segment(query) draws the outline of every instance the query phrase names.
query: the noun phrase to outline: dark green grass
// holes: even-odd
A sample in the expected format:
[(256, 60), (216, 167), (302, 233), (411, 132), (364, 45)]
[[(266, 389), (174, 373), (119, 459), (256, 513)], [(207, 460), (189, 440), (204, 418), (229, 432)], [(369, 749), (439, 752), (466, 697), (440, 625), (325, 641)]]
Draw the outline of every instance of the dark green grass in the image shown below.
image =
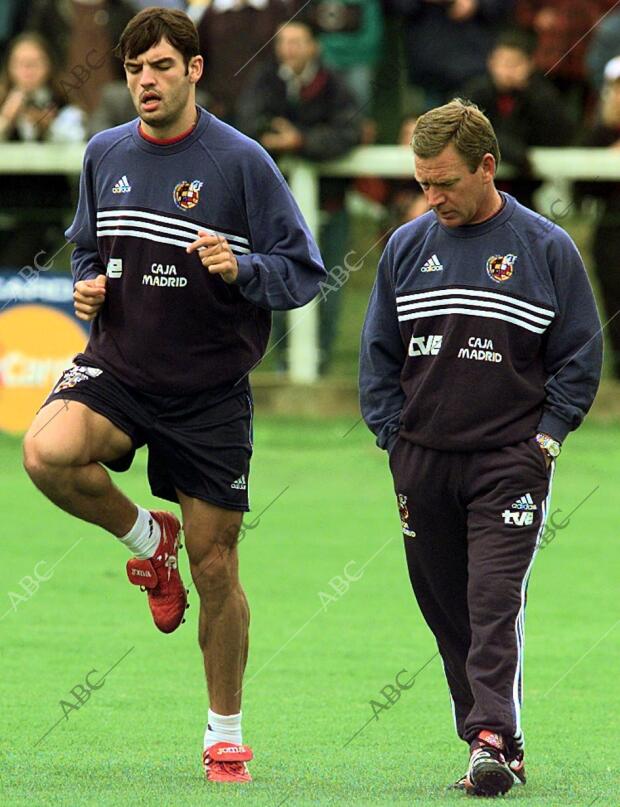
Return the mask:
[[(434, 658), (403, 697), (345, 747), (347, 740), (373, 715), (369, 704), (403, 667), (413, 675), (436, 651), (410, 593), (386, 462), (361, 424), (343, 439), (354, 420), (307, 422), (259, 418), (252, 478), (253, 517), (289, 486), (246, 535), (241, 548), (243, 578), (252, 609), (251, 649), (244, 703), (244, 739), (255, 748), (252, 786), (214, 789), (201, 781), (200, 757), (206, 710), (201, 660), (195, 642), (197, 610), (194, 592), (187, 624), (169, 638), (153, 629), (143, 596), (124, 579), (125, 550), (100, 531), (60, 514), (29, 485), (20, 467), (18, 441), (0, 438), (0, 509), (2, 516), (1, 654), (2, 756), (0, 763), (0, 803), (26, 805), (190, 805), (240, 803), (251, 805), (371, 804), (454, 805), (467, 798), (443, 789), (464, 770), (467, 749), (455, 738), (441, 663)], [(562, 508), (556, 522), (599, 486), (538, 558), (530, 587), (527, 627), (524, 721), (528, 740), (529, 785), (507, 797), (523, 805), (618, 805), (619, 684), (618, 523), (620, 432), (587, 425), (567, 442), (556, 477), (552, 509)], [(93, 682), (129, 652), (88, 701), (37, 742), (63, 715), (60, 703), (94, 669)], [(155, 503), (145, 494), (145, 456), (140, 454), (131, 472), (119, 478), (124, 490), (144, 504)], [(73, 546), (38, 590), (12, 610), (8, 592), (25, 596), (19, 581), (37, 568), (44, 573)], [(340, 596), (329, 586), (351, 560), (364, 575)], [(321, 611), (321, 593), (335, 597)]]

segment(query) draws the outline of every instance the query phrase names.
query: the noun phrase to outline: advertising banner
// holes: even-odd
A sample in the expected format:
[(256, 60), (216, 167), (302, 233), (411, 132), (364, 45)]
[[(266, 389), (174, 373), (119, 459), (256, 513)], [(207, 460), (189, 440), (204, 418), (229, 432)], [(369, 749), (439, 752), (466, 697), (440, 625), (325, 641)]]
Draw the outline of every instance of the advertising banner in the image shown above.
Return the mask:
[(74, 316), (72, 299), (73, 285), (71, 275), (44, 271), (33, 277), (22, 277), (17, 270), (0, 270), (0, 431), (19, 434), (26, 430), (37, 410), (64, 369), (71, 365), (74, 355), (83, 349), (87, 340), (87, 328)]

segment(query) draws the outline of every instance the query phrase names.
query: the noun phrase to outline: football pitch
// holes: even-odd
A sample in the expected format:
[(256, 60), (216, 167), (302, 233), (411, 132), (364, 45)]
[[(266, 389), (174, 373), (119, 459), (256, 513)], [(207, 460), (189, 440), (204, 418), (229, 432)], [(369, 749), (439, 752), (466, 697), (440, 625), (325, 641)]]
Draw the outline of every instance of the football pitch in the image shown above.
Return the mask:
[[(0, 436), (0, 512), (2, 516), (2, 584), (0, 591), (2, 730), (0, 769), (0, 803), (10, 805), (266, 805), (455, 805), (469, 798), (444, 788), (466, 770), (467, 750), (454, 734), (447, 688), (432, 636), (419, 615), (407, 578), (398, 517), (384, 453), (376, 449), (364, 425), (351, 418), (308, 421), (258, 416), (251, 482), (252, 505), (240, 549), (242, 577), (252, 610), (250, 654), (244, 696), (244, 739), (254, 750), (252, 785), (204, 785), (200, 763), (207, 704), (196, 636), (197, 598), (192, 587), (187, 623), (168, 637), (153, 628), (144, 595), (125, 581), (126, 551), (100, 530), (60, 514), (31, 486), (21, 468), (19, 440)], [(620, 486), (620, 428), (588, 424), (567, 440), (555, 478), (551, 511), (554, 519), (533, 569), (527, 610), (524, 725), (526, 734), (528, 783), (505, 798), (526, 806), (619, 805), (620, 643), (618, 502)], [(116, 478), (126, 492), (144, 505), (158, 504), (146, 493), (144, 452), (140, 452), (131, 471)], [(188, 584), (187, 558), (181, 555)]]

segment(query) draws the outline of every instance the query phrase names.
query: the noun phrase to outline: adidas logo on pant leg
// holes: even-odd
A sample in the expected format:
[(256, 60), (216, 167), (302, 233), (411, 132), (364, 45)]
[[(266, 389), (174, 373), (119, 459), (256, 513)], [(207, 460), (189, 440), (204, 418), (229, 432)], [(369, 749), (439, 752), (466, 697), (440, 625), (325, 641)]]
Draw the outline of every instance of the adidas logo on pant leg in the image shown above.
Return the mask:
[(529, 492), (518, 498), (511, 506), (513, 509), (521, 510), (534, 511), (538, 509), (532, 498)]

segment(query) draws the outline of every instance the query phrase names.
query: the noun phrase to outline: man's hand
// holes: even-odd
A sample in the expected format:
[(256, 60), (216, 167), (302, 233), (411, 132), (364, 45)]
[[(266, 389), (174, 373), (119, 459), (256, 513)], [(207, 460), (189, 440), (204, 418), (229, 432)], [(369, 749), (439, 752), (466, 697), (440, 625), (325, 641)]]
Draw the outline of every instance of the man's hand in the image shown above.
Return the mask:
[(94, 319), (103, 305), (105, 300), (106, 284), (106, 275), (100, 274), (96, 278), (89, 280), (79, 281), (75, 284), (73, 296), (75, 313), (78, 318), (85, 321), (90, 321)]
[(212, 274), (219, 274), (226, 283), (231, 284), (236, 280), (238, 273), (238, 266), (236, 258), (225, 238), (221, 236), (208, 234), (205, 230), (198, 230), (199, 238), (186, 248), (186, 253), (191, 253), (197, 250), (199, 259), (204, 267)]
[(22, 110), (24, 106), (26, 98), (25, 93), (20, 90), (14, 89), (8, 94), (4, 103), (0, 111), (0, 116), (6, 121), (7, 125), (11, 125)]
[(294, 152), (299, 150), (303, 144), (303, 136), (300, 131), (287, 119), (280, 117), (276, 117), (271, 122), (271, 127), (272, 131), (265, 133), (261, 138), (261, 143), (267, 150), (285, 152)]

